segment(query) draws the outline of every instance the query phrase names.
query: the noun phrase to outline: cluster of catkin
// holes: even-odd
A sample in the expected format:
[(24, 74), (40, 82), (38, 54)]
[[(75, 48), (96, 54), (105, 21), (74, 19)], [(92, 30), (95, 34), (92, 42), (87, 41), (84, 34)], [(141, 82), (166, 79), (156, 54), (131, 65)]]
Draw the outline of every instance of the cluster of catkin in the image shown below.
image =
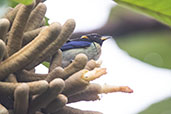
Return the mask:
[[(99, 98), (98, 94), (116, 92), (133, 92), (130, 88), (126, 86), (115, 86), (103, 85), (103, 86), (94, 83), (90, 83), (90, 81), (94, 80), (107, 73), (105, 68), (100, 68), (100, 64), (93, 60), (88, 60), (87, 56), (83, 54), (77, 55), (70, 65), (64, 68), (61, 67), (62, 57), (62, 53), (59, 48), (64, 44), (71, 35), (75, 27), (75, 21), (72, 19), (67, 20), (64, 25), (61, 26), (59, 23), (55, 22), (49, 25), (50, 26), (45, 26), (45, 22), (44, 17), (46, 10), (46, 6), (42, 3), (37, 1), (32, 4), (27, 6), (22, 4), (18, 4), (15, 8), (9, 8), (8, 12), (0, 20), (0, 114), (101, 114), (100, 112), (92, 111), (87, 111), (73, 108), (65, 105), (72, 102), (86, 101), (91, 101), (98, 100)], [(49, 74), (36, 74), (34, 70), (36, 66), (47, 60), (50, 60)]]

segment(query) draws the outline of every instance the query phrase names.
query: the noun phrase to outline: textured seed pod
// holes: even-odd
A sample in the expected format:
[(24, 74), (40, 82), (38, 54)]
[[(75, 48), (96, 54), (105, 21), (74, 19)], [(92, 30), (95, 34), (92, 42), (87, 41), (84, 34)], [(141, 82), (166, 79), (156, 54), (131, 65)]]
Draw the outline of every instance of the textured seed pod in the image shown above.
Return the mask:
[(4, 42), (0, 39), (0, 62), (1, 62), (6, 53), (6, 46)]
[(51, 103), (50, 102), (46, 108), (45, 108), (43, 112), (48, 113), (52, 113), (57, 111), (61, 109), (63, 108), (61, 107), (64, 107), (68, 100), (66, 96), (62, 94), (59, 94)]
[(1, 65), (0, 70), (0, 80), (4, 79), (6, 77), (11, 73), (15, 72), (23, 68), (29, 63), (36, 58), (37, 58), (38, 54), (40, 54), (50, 43), (54, 41), (61, 29), (61, 26), (57, 24), (53, 24), (55, 25), (52, 25), (43, 29), (37, 37), (31, 42), (27, 45), (11, 56), (0, 64)]
[(42, 28), (38, 28), (24, 33), (23, 38), (22, 46), (24, 46), (30, 42), (36, 37), (37, 37), (42, 29), (46, 27), (40, 27)]
[(62, 51), (59, 49), (56, 54), (54, 54), (50, 63), (49, 72), (56, 68), (57, 67), (62, 65)]
[(5, 19), (6, 17), (9, 21), (11, 25), (9, 26), (11, 26), (17, 13), (19, 9), (22, 5), (23, 4), (18, 4), (16, 7), (8, 11), (4, 16)]
[(101, 63), (101, 61), (89, 60), (86, 65), (85, 68), (85, 69), (90, 70), (94, 70), (92, 69), (96, 68), (100, 67)]
[(45, 80), (48, 82), (50, 82), (54, 79), (56, 78), (60, 78), (64, 77), (65, 73), (64, 74), (64, 69), (61, 67), (57, 67), (54, 69), (49, 73), (48, 74)]
[(83, 78), (81, 78), (84, 73), (89, 71), (86, 70), (82, 70), (74, 74), (65, 80), (65, 87), (63, 93), (64, 95), (69, 96), (70, 96), (77, 93), (82, 90), (86, 88), (86, 86), (90, 83), (87, 81), (81, 79)]
[(5, 80), (6, 82), (10, 82), (17, 83), (17, 80), (15, 75), (14, 74), (10, 74)]
[(35, 112), (35, 111), (40, 109), (41, 108), (45, 108), (50, 102), (54, 100), (59, 93), (61, 93), (65, 85), (63, 80), (61, 79), (54, 79), (54, 80), (50, 82), (49, 87), (49, 89), (45, 92), (44, 93), (39, 95), (32, 100), (29, 107), (29, 113), (31, 114)]
[(93, 111), (88, 111), (84, 110), (86, 111), (78, 109), (67, 106), (64, 107), (64, 108), (54, 113), (51, 114), (103, 114), (101, 112)]
[(41, 26), (39, 25), (42, 23), (40, 23), (43, 19), (45, 15), (47, 9), (45, 4), (41, 3), (39, 3), (33, 10), (30, 15), (28, 19), (27, 25), (26, 26), (25, 31), (28, 31), (33, 30)]
[(98, 68), (100, 69), (95, 69), (91, 71), (89, 71), (86, 69), (81, 70), (78, 72), (77, 72), (65, 80), (65, 87), (63, 93), (63, 94), (67, 96), (71, 96), (77, 93), (78, 93), (86, 88), (89, 84), (89, 82), (95, 80), (95, 79), (100, 77), (105, 74), (106, 74), (106, 69), (102, 68)]
[(98, 94), (102, 93), (101, 92), (101, 88), (102, 89), (101, 85), (93, 83), (90, 84), (86, 87), (87, 88), (74, 95), (69, 97), (68, 99), (68, 103), (70, 103), (82, 101), (90, 101), (99, 100), (99, 98)]
[(33, 4), (26, 6), (24, 5), (20, 6), (20, 7), (17, 13), (13, 23), (10, 31), (9, 34), (7, 45), (8, 49), (8, 54), (11, 55), (15, 53), (17, 51), (22, 47), (22, 40), (25, 27), (26, 24), (29, 16), (34, 6), (34, 4)]
[(84, 54), (78, 54), (78, 56), (77, 54), (75, 58), (72, 62), (72, 63), (65, 68), (64, 67), (65, 74), (66, 72), (64, 79), (66, 79), (71, 75), (79, 71), (84, 68), (88, 60), (87, 56)]
[(28, 107), (29, 101), (29, 86), (26, 84), (24, 83), (20, 85), (15, 89), (14, 94), (14, 114), (27, 114)]
[[(48, 82), (43, 80), (41, 81), (39, 81), (29, 82), (25, 84), (29, 84), (28, 85), (30, 89), (29, 94), (30, 92), (30, 95), (40, 94), (47, 90), (48, 88)], [(14, 83), (4, 82), (0, 82), (0, 95), (12, 96), (13, 95), (15, 90), (18, 86), (22, 84), (23, 83)]]
[(62, 29), (59, 35), (54, 42), (53, 42), (40, 54), (38, 58), (33, 61), (32, 63), (27, 66), (28, 71), (29, 70), (33, 68), (42, 62), (46, 59), (50, 57), (55, 54), (60, 47), (64, 44), (71, 35), (74, 30), (75, 26), (75, 21), (73, 19), (69, 19), (69, 21), (68, 19), (62, 27)]
[(47, 76), (47, 74), (37, 74), (33, 72), (25, 70), (21, 70), (23, 71), (20, 71), (16, 73), (15, 72), (18, 81), (23, 82), (28, 82), (33, 81), (44, 80)]
[[(50, 33), (51, 31), (51, 35), (47, 36), (50, 38), (53, 38), (54, 39), (53, 42), (50, 42), (52, 43), (48, 46), (46, 44), (46, 48), (40, 52), (39, 53), (36, 57), (31, 63), (27, 65), (25, 69), (30, 70), (34, 68), (36, 66), (42, 62), (44, 61), (42, 60), (44, 60), (46, 56), (48, 56), (49, 53), (48, 52), (44, 53), (45, 50), (48, 50), (46, 49), (56, 41), (56, 39), (61, 32), (61, 25), (58, 23), (53, 23), (49, 26), (52, 30), (49, 30)], [(54, 29), (56, 30), (54, 32), (53, 28)], [(40, 32), (43, 33), (43, 31)]]
[(8, 19), (4, 18), (1, 18), (3, 19), (0, 19), (0, 38), (1, 40), (6, 41), (6, 36), (5, 36), (9, 29), (10, 23)]

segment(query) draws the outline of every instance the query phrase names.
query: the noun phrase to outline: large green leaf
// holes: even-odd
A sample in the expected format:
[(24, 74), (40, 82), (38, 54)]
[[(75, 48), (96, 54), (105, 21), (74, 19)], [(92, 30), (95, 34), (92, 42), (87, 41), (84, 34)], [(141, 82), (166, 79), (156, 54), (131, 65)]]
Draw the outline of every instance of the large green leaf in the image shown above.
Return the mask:
[(18, 3), (21, 3), (25, 5), (31, 5), (29, 4), (33, 3), (34, 0), (12, 0)]
[(139, 113), (140, 114), (171, 114), (171, 98), (168, 98), (164, 100), (155, 104), (153, 104), (145, 110)]
[(171, 48), (170, 50), (171, 42), (171, 38), (170, 40), (171, 33), (167, 31), (158, 31), (156, 32), (144, 32), (136, 33), (120, 37), (116, 39), (117, 42), (120, 48), (128, 52), (128, 54), (142, 61), (158, 67), (161, 67), (170, 69), (171, 67)]
[(121, 5), (134, 9), (137, 11), (143, 12), (145, 14), (149, 15), (153, 17), (161, 22), (162, 22), (170, 26), (171, 26), (171, 0), (113, 0), (116, 2)]

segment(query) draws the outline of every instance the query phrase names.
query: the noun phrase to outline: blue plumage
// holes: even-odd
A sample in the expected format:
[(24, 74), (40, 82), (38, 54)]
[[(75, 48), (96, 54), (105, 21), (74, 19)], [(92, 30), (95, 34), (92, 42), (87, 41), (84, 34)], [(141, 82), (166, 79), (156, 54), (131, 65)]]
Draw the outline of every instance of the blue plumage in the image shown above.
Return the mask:
[(65, 51), (71, 49), (80, 48), (89, 47), (90, 46), (92, 42), (86, 41), (70, 41), (66, 43), (61, 47), (62, 52), (63, 51)]

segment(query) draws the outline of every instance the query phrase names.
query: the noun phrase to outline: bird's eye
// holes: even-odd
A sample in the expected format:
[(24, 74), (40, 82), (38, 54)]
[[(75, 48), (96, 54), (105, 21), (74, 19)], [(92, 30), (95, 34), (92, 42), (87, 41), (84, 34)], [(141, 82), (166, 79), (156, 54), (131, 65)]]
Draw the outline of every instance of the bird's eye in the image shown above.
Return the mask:
[(94, 38), (100, 38), (102, 36), (97, 35), (94, 35)]

